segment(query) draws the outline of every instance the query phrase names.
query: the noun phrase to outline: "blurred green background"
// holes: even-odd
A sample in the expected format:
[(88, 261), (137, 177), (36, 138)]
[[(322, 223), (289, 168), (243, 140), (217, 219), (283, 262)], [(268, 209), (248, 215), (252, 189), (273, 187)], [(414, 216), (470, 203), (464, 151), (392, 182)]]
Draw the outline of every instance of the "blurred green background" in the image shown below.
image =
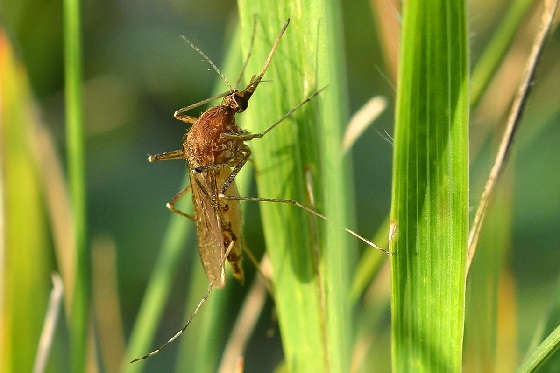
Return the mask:
[[(87, 193), (89, 246), (92, 251), (96, 357), (87, 369), (112, 372), (122, 356), (171, 214), (163, 205), (177, 192), (186, 172), (181, 161), (151, 165), (146, 162), (146, 155), (177, 148), (184, 132), (183, 125), (172, 118), (173, 110), (210, 96), (218, 78), (179, 36), (187, 35), (220, 66), (237, 20), (235, 2), (222, 0), (210, 1), (100, 1), (83, 3), (83, 42)], [(10, 72), (7, 61), (13, 59), (19, 75), (2, 76), (0, 89), (2, 186), (3, 197), (2, 238), (2, 349), (28, 361), (22, 366), (31, 368), (50, 290), (50, 272), (62, 270), (55, 246), (64, 244), (57, 241), (48, 189), (40, 174), (50, 167), (31, 154), (41, 148), (29, 139), (52, 137), (55, 151), (64, 166), (64, 132), (62, 3), (58, 1), (2, 0), (0, 4), (1, 59), (2, 75)], [(507, 371), (521, 360), (555, 298), (560, 265), (560, 170), (560, 93), (560, 32), (556, 29), (549, 39), (507, 171), (497, 190), (496, 208), (490, 214), (473, 271), (485, 261), (498, 260), (503, 269), (498, 273), (473, 272), (467, 314), (464, 360), (468, 371)], [(388, 110), (360, 138), (352, 149), (357, 231), (372, 237), (389, 211), (392, 147), (379, 133), (392, 133), (399, 17), (398, 4), (390, 0), (355, 0), (342, 2), (346, 49), (337, 52), (346, 55), (351, 112), (356, 111), (373, 96), (381, 95), (389, 98)], [(473, 213), (490, 167), (509, 103), (524, 67), (538, 18), (532, 10), (521, 25), (510, 51), (477, 109), (471, 113), (471, 205)], [(248, 372), (270, 371), (282, 362), (282, 351), (270, 298), (247, 348), (245, 367)], [(509, 0), (492, 1), (473, 0), (469, 3), (472, 67), (509, 6)], [(155, 340), (164, 340), (183, 324), (191, 260), (199, 267), (197, 255), (184, 255)], [(390, 371), (389, 311), (385, 304), (381, 308), (374, 345), (368, 353), (378, 371)], [(494, 346), (496, 366), (490, 366), (476, 347), (484, 317), (497, 324)], [(67, 367), (67, 329), (58, 325), (49, 366), (50, 372), (64, 372)], [(261, 253), (263, 242), (257, 206), (248, 206), (250, 219), (245, 221), (248, 246)], [(176, 346), (145, 363), (147, 371), (169, 371), (175, 365)], [(486, 316), (487, 302), (475, 299), (490, 279), (498, 283), (499, 296)], [(29, 317), (8, 318), (14, 298), (33, 307)], [(236, 296), (230, 297), (231, 323), (247, 289), (231, 282)], [(194, 237), (183, 250), (196, 252)], [(17, 264), (29, 272), (11, 275)], [(9, 339), (13, 330), (20, 330), (18, 339)], [(41, 132), (29, 122), (37, 122), (46, 133)], [(483, 255), (494, 250), (499, 256)], [(101, 330), (110, 324), (109, 334)], [(224, 344), (229, 330), (223, 330)], [(19, 232), (9, 232), (17, 224)], [(384, 270), (377, 277), (389, 276)]]

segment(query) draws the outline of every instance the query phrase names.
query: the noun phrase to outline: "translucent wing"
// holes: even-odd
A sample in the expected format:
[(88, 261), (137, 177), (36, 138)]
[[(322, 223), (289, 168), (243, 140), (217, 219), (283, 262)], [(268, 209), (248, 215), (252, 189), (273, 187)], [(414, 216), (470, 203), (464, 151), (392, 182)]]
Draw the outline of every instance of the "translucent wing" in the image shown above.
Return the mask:
[(202, 264), (208, 279), (218, 288), (224, 287), (225, 283), (225, 273), (222, 265), (225, 252), (221, 226), (219, 209), (218, 204), (218, 191), (216, 178), (213, 170), (206, 171), (208, 172), (190, 174), (190, 183), (192, 190), (193, 207), (194, 207), (198, 241), (199, 252)]

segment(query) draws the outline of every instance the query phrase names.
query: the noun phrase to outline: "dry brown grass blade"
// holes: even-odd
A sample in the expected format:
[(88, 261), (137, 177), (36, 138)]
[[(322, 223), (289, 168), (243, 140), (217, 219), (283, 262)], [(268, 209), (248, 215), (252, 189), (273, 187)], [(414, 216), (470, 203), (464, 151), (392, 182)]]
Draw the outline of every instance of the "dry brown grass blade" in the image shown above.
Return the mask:
[(121, 311), (119, 299), (117, 279), (116, 250), (114, 240), (110, 237), (104, 236), (94, 238), (92, 246), (92, 274), (93, 306), (96, 328), (100, 340), (105, 342), (99, 345), (100, 352), (105, 368), (108, 373), (119, 372), (121, 362), (125, 352), (125, 340), (121, 318)]
[(370, 0), (370, 5), (377, 23), (379, 32), (383, 41), (381, 44), (383, 52), (386, 68), (392, 82), (396, 82), (398, 66), (397, 68), (401, 23), (400, 10), (401, 3), (397, 0)]
[(46, 315), (38, 346), (33, 369), (33, 373), (40, 373), (45, 371), (46, 364), (49, 356), (60, 311), (60, 306), (62, 298), (64, 286), (60, 275), (54, 273), (52, 277), (53, 288), (50, 294)]
[(239, 362), (243, 361), (243, 357), (246, 346), (261, 313), (266, 299), (267, 289), (265, 278), (271, 278), (272, 269), (268, 257), (265, 255), (260, 265), (260, 270), (264, 276), (257, 274), (253, 283), (245, 299), (240, 311), (229, 339), (226, 345), (218, 371), (221, 373), (231, 373), (238, 371)]
[(37, 110), (31, 108), (31, 114), (34, 119), (31, 124), (28, 134), (34, 160), (36, 164), (45, 197), (49, 219), (52, 229), (57, 262), (64, 284), (66, 315), (70, 315), (70, 307), (73, 297), (75, 271), (74, 266), (74, 236), (68, 188), (65, 179), (63, 166), (56, 149), (55, 142), (50, 132), (40, 120)]
[(387, 100), (381, 96), (376, 96), (372, 98), (357, 111), (351, 118), (344, 135), (342, 143), (342, 152), (345, 153), (352, 147), (355, 142), (363, 133), (384, 111), (387, 105)]
[(551, 27), (554, 15), (558, 5), (558, 0), (550, 0), (545, 2), (545, 6), (541, 25), (534, 41), (523, 79), (522, 80), (510, 111), (503, 136), (498, 150), (494, 164), (489, 175), (482, 194), (468, 238), (467, 275), (475, 253), (479, 236), (491, 195), (498, 179), (504, 167), (511, 149), (513, 139), (520, 122), (529, 93), (531, 89), (531, 83), (536, 71), (536, 67), (539, 62), (545, 39)]

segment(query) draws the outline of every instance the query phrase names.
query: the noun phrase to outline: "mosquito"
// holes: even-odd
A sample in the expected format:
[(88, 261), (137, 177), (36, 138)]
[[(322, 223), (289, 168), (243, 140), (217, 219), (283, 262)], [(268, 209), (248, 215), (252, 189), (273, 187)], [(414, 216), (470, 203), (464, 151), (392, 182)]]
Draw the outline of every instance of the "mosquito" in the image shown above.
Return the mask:
[[(173, 197), (166, 205), (169, 210), (195, 222), (198, 238), (198, 248), (202, 264), (210, 283), (206, 293), (191, 314), (184, 327), (159, 348), (130, 362), (146, 359), (160, 352), (182, 335), (199, 309), (207, 300), (213, 288), (223, 288), (225, 284), (225, 272), (224, 265), (226, 261), (230, 263), (234, 277), (243, 282), (242, 252), (245, 247), (242, 234), (240, 201), (278, 202), (292, 204), (324, 220), (329, 220), (317, 211), (294, 200), (280, 199), (240, 197), (234, 179), (249, 159), (251, 151), (244, 141), (261, 138), (301, 107), (320, 94), (326, 87), (316, 90), (261, 133), (251, 133), (239, 127), (235, 122), (235, 114), (246, 111), (250, 99), (260, 83), (269, 66), (280, 41), (290, 22), (288, 18), (273, 43), (260, 73), (251, 78), (246, 88), (240, 90), (233, 88), (210, 58), (190, 41), (185, 39), (190, 46), (202, 56), (226, 83), (228, 91), (180, 109), (173, 114), (175, 118), (191, 126), (183, 138), (181, 149), (148, 156), (148, 162), (154, 162), (164, 160), (186, 160), (189, 171), (190, 184)], [(190, 215), (175, 208), (177, 201), (191, 191), (194, 214)], [(185, 114), (191, 110), (222, 97), (222, 103), (207, 110), (198, 118)], [(388, 254), (386, 250), (347, 228), (343, 228), (349, 233), (371, 246)], [(239, 84), (251, 53), (249, 52), (236, 84)], [(249, 51), (251, 51), (254, 40), (256, 17), (253, 24), (253, 34)]]

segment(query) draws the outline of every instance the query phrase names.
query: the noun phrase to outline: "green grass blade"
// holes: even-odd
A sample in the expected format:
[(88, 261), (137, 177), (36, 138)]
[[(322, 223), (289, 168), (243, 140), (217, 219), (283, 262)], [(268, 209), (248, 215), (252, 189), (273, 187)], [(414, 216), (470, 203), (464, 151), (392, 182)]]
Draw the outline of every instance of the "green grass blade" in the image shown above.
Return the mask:
[(472, 107), (476, 106), (486, 90), (489, 83), (500, 65), (501, 62), (506, 54), (521, 23), (535, 2), (535, 0), (514, 0), (491, 40), (476, 64), (476, 67), (472, 73), (470, 91), (470, 103)]
[(345, 123), (347, 109), (341, 57), (341, 31), (336, 2), (320, 0), (272, 3), (263, 0), (253, 1), (240, 0), (239, 7), (245, 49), (249, 44), (250, 32), (254, 13), (258, 18), (254, 53), (248, 67), (248, 74), (260, 71), (274, 39), (286, 19), (290, 17), (291, 21), (264, 79), (272, 81), (262, 85), (256, 92), (245, 115), (247, 129), (254, 132), (263, 130), (316, 89), (329, 85), (314, 102), (301, 109), (265, 137), (250, 144), (256, 161), (257, 186), (261, 197), (290, 198), (309, 203), (305, 190), (306, 170), (312, 173), (316, 207), (333, 220), (331, 224), (316, 223), (321, 233), (319, 241), (321, 282), (314, 266), (314, 248), (317, 242), (310, 217), (294, 207), (276, 204), (261, 204), (266, 243), (272, 266), (275, 297), (286, 364), (288, 371), (347, 371), (349, 364), (350, 336), (352, 328), (349, 305), (349, 263), (353, 255), (352, 246), (339, 227), (345, 224), (347, 212), (347, 177), (340, 153), (341, 126)]
[(83, 119), (82, 76), (81, 27), (80, 0), (64, 0), (64, 52), (65, 86), (66, 141), (68, 164), (69, 183), (73, 213), (75, 241), (75, 267), (76, 273), (71, 318), (70, 336), (71, 340), (71, 368), (74, 373), (83, 372), (85, 368), (86, 343), (89, 315), (91, 286), (90, 281), (90, 260), (87, 246), (86, 229), (86, 200)]
[(518, 373), (533, 372), (537, 371), (546, 361), (548, 359), (556, 353), (560, 347), (560, 324), (546, 337), (546, 339), (538, 345), (535, 349), (525, 360), (518, 370)]
[(52, 269), (48, 232), (39, 179), (32, 154), (32, 145), (29, 141), (29, 133), (32, 129), (35, 119), (30, 109), (36, 104), (32, 101), (26, 72), (15, 56), (11, 45), (5, 34), (0, 31), (0, 372), (31, 372), (47, 307), (47, 300), (50, 287), (49, 273)]
[(394, 372), (457, 372), (461, 370), (465, 292), (465, 267), (468, 220), (468, 63), (465, 1), (430, 0), (422, 2), (404, 2), (399, 79), (397, 98), (391, 221), (397, 225), (397, 232), (392, 243), (392, 355)]
[[(536, 351), (537, 344), (543, 341), (543, 336), (553, 332), (556, 327), (560, 322), (560, 280), (557, 284), (551, 297), (552, 303), (546, 317), (540, 327), (536, 329), (532, 342), (528, 350), (531, 351)], [(560, 354), (555, 354), (551, 356), (543, 363), (539, 367), (539, 372), (548, 372), (552, 373), (560, 371)]]

